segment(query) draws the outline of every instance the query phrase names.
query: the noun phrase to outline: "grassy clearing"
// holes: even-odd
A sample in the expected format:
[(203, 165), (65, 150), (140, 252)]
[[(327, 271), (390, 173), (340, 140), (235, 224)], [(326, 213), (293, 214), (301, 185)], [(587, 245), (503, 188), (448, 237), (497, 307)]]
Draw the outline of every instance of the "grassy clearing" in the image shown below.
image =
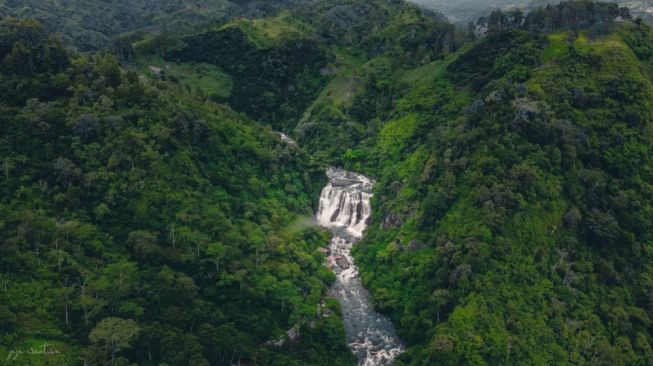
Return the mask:
[(438, 60), (427, 64), (411, 70), (405, 73), (402, 77), (402, 81), (409, 84), (414, 84), (433, 80), (437, 77), (443, 75), (449, 62), (446, 62), (446, 60)]
[(233, 81), (230, 76), (223, 71), (217, 66), (205, 63), (184, 63), (178, 64), (166, 61), (161, 58), (151, 56), (137, 59), (136, 64), (139, 73), (151, 78), (157, 78), (155, 72), (150, 69), (150, 66), (161, 68), (166, 79), (177, 83), (181, 86), (208, 96), (227, 97), (232, 93)]
[[(586, 32), (581, 32), (573, 41), (573, 47), (577, 50), (583, 52), (604, 52), (623, 51), (629, 48), (618, 35), (613, 35), (595, 40), (588, 38)], [(548, 35), (549, 44), (544, 51), (544, 60), (545, 62), (561, 58), (566, 55), (570, 46), (569, 41), (570, 32), (559, 32)]]
[(417, 126), (417, 118), (415, 114), (411, 114), (399, 119), (388, 121), (383, 127), (379, 135), (378, 143), (379, 149), (389, 156), (394, 157), (398, 156), (405, 147), (406, 142), (412, 137)]
[(311, 105), (305, 111), (303, 120), (306, 120), (317, 106), (321, 105), (326, 101), (331, 101), (337, 106), (344, 106), (350, 104), (356, 95), (364, 91), (365, 87), (365, 82), (361, 75), (361, 70), (365, 64), (365, 57), (357, 53), (346, 47), (334, 47), (332, 50), (336, 58), (336, 62), (331, 66), (334, 70), (334, 76)]
[(302, 22), (292, 18), (291, 14), (286, 11), (273, 18), (264, 18), (251, 20), (243, 18), (237, 19), (227, 24), (222, 28), (238, 27), (246, 34), (251, 42), (261, 48), (266, 48), (271, 47), (280, 42), (288, 39), (299, 38), (311, 31), (310, 26)]
[(360, 69), (366, 63), (366, 58), (364, 54), (359, 50), (354, 49), (350, 47), (339, 46), (341, 47), (333, 47), (332, 50), (337, 59), (338, 63), (344, 66), (344, 70), (355, 69)]
[(324, 96), (332, 100), (339, 105), (343, 105), (349, 103), (364, 87), (363, 81), (356, 77), (337, 77), (331, 81), (323, 91)]
[(565, 32), (559, 32), (557, 33), (553, 33), (548, 36), (549, 43), (544, 51), (544, 60), (547, 61), (559, 58), (566, 54), (568, 47), (566, 43), (567, 33)]

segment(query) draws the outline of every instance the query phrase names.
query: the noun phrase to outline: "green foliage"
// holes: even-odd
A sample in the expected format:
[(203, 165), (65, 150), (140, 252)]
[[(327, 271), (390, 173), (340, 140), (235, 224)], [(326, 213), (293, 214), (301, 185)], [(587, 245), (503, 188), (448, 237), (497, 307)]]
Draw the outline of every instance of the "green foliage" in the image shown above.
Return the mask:
[[(57, 38), (48, 37), (35, 22), (5, 17), (0, 23), (0, 241), (0, 280), (8, 285), (0, 305), (1, 345), (29, 345), (46, 340), (76, 356), (97, 357), (90, 363), (195, 365), (244, 363), (265, 365), (354, 364), (353, 357), (343, 345), (344, 331), (339, 316), (315, 316), (333, 274), (324, 267), (319, 249), (328, 237), (305, 224), (324, 181), (311, 158), (365, 172), (376, 178), (373, 216), (365, 239), (354, 248), (363, 281), (380, 311), (390, 315), (407, 347), (397, 365), (592, 365), (650, 365), (652, 357), (653, 270), (652, 105), (651, 30), (614, 4), (572, 0), (527, 13), (496, 11), (480, 23), (490, 33), (478, 39), (430, 13), (401, 2), (342, 0), (324, 2), (271, 18), (243, 19), (176, 39), (168, 34), (147, 36), (135, 44), (122, 37), (112, 46), (121, 59), (134, 58), (142, 73), (158, 55), (171, 65), (171, 73), (141, 82), (137, 73), (123, 71), (114, 57), (100, 55), (70, 56)], [(245, 114), (294, 134), (302, 148), (282, 143), (270, 129), (250, 121)], [(290, 343), (285, 333), (298, 325), (301, 339)], [(337, 302), (326, 299), (324, 306), (338, 314)], [(225, 82), (227, 73), (233, 85), (229, 94)]]
[(209, 1), (203, 0), (161, 0), (154, 2), (147, 0), (137, 0), (117, 2), (102, 0), (88, 0), (82, 3), (63, 3), (57, 0), (7, 0), (2, 3), (1, 14), (12, 16), (31, 16), (41, 21), (49, 32), (62, 32), (68, 40), (81, 51), (97, 51), (109, 46), (113, 48), (122, 43), (114, 40), (126, 37), (133, 41), (142, 38), (146, 39), (162, 33), (171, 33), (176, 34), (193, 31), (202, 26), (243, 16), (258, 16), (303, 4), (311, 4), (305, 0), (279, 0), (272, 2), (265, 0), (253, 0), (245, 2), (222, 0)]
[[(112, 55), (70, 55), (56, 38), (41, 37), (37, 23), (7, 18), (0, 21), (0, 31), (16, 39), (14, 47), (5, 47), (0, 74), (0, 129), (2, 169), (0, 189), (0, 257), (2, 289), (0, 351), (4, 359), (11, 350), (28, 350), (45, 342), (63, 353), (57, 358), (29, 356), (32, 364), (60, 361), (66, 364), (229, 365), (235, 362), (267, 364), (351, 364), (353, 357), (345, 346), (341, 320), (335, 312), (330, 318), (316, 317), (316, 309), (333, 277), (322, 264), (324, 257), (317, 249), (327, 244), (327, 235), (303, 223), (312, 212), (313, 200), (323, 183), (322, 173), (299, 148), (283, 143), (274, 132), (225, 107), (200, 99), (169, 82), (153, 79), (144, 84), (134, 72), (125, 72)], [(297, 345), (284, 337), (286, 331), (296, 326), (302, 335)], [(29, 63), (15, 62), (18, 54), (29, 55)], [(278, 348), (267, 342), (285, 339)]]
[[(596, 5), (597, 15), (579, 26), (578, 33), (495, 29), (489, 36), (447, 58), (446, 62), (407, 72), (405, 79), (413, 84), (396, 86), (384, 112), (370, 112), (366, 118), (382, 118), (378, 133), (344, 156), (348, 166), (367, 171), (377, 178), (373, 216), (366, 239), (354, 249), (364, 284), (369, 287), (379, 309), (391, 316), (409, 350), (398, 359), (398, 365), (611, 364), (649, 364), (651, 336), (648, 314), (652, 311), (647, 278), (651, 277), (651, 213), (650, 164), (652, 87), (646, 47), (650, 33), (646, 25), (614, 24), (611, 32), (600, 37), (591, 31), (605, 9), (613, 9), (612, 5)], [(589, 6), (587, 1), (565, 6)]]
[(321, 76), (320, 70), (328, 63), (328, 55), (313, 41), (308, 39), (287, 41), (271, 47), (260, 48), (248, 38), (240, 28), (233, 26), (218, 30), (212, 30), (182, 39), (186, 46), (167, 55), (167, 59), (184, 62), (190, 61), (211, 63), (218, 66), (227, 72), (235, 82), (230, 97), (221, 99), (235, 109), (246, 113), (251, 117), (270, 123), (278, 129), (287, 130), (291, 122), (300, 116), (303, 111), (317, 95), (321, 87), (325, 85), (325, 78)]
[(474, 90), (481, 89), (489, 81), (506, 76), (518, 82), (527, 80), (530, 76), (530, 71), (539, 64), (539, 57), (543, 43), (542, 37), (538, 34), (534, 35), (526, 32), (513, 31), (491, 34), (486, 42), (482, 42), (469, 51), (465, 53), (449, 66), (448, 70), (452, 78), (457, 82), (468, 82)]
[(101, 320), (93, 330), (89, 333), (89, 339), (95, 348), (91, 350), (93, 358), (107, 357), (109, 354), (112, 361), (115, 359), (115, 354), (121, 351), (129, 348), (138, 335), (140, 329), (135, 321), (131, 319), (127, 320), (119, 318), (112, 317)]
[(139, 68), (139, 72), (154, 80), (159, 80), (168, 81), (175, 84), (181, 88), (194, 93), (198, 96), (213, 100), (230, 97), (234, 82), (231, 77), (215, 65), (204, 63), (175, 63), (167, 62), (158, 57), (152, 56), (147, 57), (136, 57), (134, 61)]

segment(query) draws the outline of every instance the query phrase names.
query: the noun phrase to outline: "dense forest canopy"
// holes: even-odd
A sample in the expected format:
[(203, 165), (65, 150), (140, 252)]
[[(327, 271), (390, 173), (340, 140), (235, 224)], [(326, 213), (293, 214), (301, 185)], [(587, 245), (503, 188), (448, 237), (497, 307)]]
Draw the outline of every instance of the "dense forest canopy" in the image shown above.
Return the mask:
[[(0, 89), (2, 173), (0, 208), (0, 260), (2, 284), (0, 351), (5, 358), (10, 351), (50, 344), (56, 364), (156, 364), (192, 365), (231, 364), (241, 359), (261, 364), (350, 363), (352, 358), (341, 341), (343, 330), (338, 317), (314, 318), (319, 303), (337, 313), (337, 305), (322, 296), (333, 276), (321, 264), (325, 257), (316, 250), (326, 242), (324, 234), (301, 224), (311, 215), (313, 198), (323, 179), (321, 173), (299, 149), (282, 142), (273, 132), (223, 106), (202, 100), (166, 83), (144, 83), (136, 73), (122, 71), (116, 58), (110, 55), (81, 56), (68, 53), (58, 38), (47, 35), (36, 21), (11, 18), (0, 19)], [(265, 344), (285, 338), (286, 330), (301, 327), (301, 341), (272, 347)], [(42, 362), (38, 355), (30, 358), (30, 362)]]
[[(653, 30), (622, 4), (578, 0), (527, 10), (492, 10), (469, 26), (455, 26), (438, 14), (399, 0), (331, 0), (272, 12), (251, 2), (244, 3), (256, 16), (195, 23), (178, 34), (155, 32), (114, 38), (102, 52), (80, 54), (68, 47), (75, 32), (25, 17), (41, 13), (30, 11), (0, 19), (0, 340), (0, 356), (46, 343), (62, 352), (49, 359), (60, 364), (120, 365), (353, 365), (356, 359), (346, 347), (338, 303), (324, 294), (334, 275), (323, 264), (327, 234), (309, 224), (328, 165), (337, 165), (375, 177), (373, 213), (365, 238), (354, 249), (357, 264), (378, 310), (390, 316), (407, 348), (394, 365), (653, 365), (653, 175), (651, 118), (653, 114)], [(284, 144), (275, 131), (287, 132), (299, 144)]]
[(394, 101), (371, 148), (349, 152), (349, 166), (372, 171), (380, 179), (375, 204), (375, 225), (371, 225), (366, 242), (356, 249), (364, 280), (371, 287), (378, 305), (392, 316), (405, 340), (413, 345), (397, 364), (485, 365), (516, 364), (567, 364), (644, 365), (652, 363), (651, 342), (651, 226), (650, 215), (652, 195), (650, 169), (651, 126), (650, 28), (640, 22), (627, 21), (627, 13), (615, 5), (580, 1), (544, 8), (515, 21), (515, 13), (492, 13), (488, 34), (463, 51), (418, 72), (426, 80), (414, 79)]

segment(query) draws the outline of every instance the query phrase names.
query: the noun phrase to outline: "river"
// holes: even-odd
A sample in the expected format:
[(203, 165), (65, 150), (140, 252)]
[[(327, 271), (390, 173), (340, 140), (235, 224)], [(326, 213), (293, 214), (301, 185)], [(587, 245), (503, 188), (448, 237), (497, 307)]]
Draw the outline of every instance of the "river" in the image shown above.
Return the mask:
[(337, 279), (329, 291), (329, 295), (338, 299), (341, 303), (348, 347), (358, 356), (358, 366), (390, 366), (396, 357), (403, 351), (403, 347), (395, 332), (393, 325), (388, 318), (374, 311), (373, 304), (367, 291), (362, 285), (359, 273), (351, 253), (352, 246), (361, 239), (371, 213), (370, 201), (372, 194), (373, 180), (363, 175), (335, 168), (328, 168), (329, 183), (322, 191), (316, 219), (320, 225), (330, 230), (332, 236), (328, 253), (328, 263), (336, 275)]

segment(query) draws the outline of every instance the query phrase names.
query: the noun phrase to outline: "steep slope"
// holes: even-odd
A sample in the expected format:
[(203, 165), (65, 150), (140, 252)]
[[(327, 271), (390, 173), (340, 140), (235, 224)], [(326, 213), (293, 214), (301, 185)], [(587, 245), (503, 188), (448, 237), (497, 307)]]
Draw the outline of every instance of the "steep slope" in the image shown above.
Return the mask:
[[(177, 62), (203, 62), (216, 65), (229, 74), (234, 83), (229, 97), (217, 99), (227, 103), (234, 109), (245, 113), (251, 117), (269, 123), (279, 130), (288, 131), (293, 120), (298, 118), (324, 85), (326, 80), (321, 70), (329, 63), (330, 56), (318, 42), (300, 33), (295, 34), (295, 25), (287, 21), (288, 17), (279, 17), (269, 21), (253, 22), (242, 20), (194, 35), (182, 39), (183, 46), (166, 54), (166, 59)], [(271, 30), (282, 26), (282, 33), (278, 35)]]
[[(650, 173), (651, 33), (645, 25), (614, 20), (630, 16), (615, 4), (574, 1), (524, 14), (495, 12), (487, 21), (489, 36), (470, 43), (471, 35), (452, 29), (437, 16), (398, 2), (339, 1), (311, 9), (307, 20), (298, 13), (282, 24), (269, 19), (215, 30), (203, 34), (235, 32), (257, 49), (282, 47), (287, 42), (306, 40), (330, 57), (312, 68), (315, 89), (297, 105), (292, 96), (284, 102), (298, 108), (278, 127), (289, 130), (305, 107), (293, 135), (319, 159), (344, 163), (348, 169), (366, 172), (379, 179), (368, 238), (354, 249), (365, 285), (371, 288), (377, 306), (392, 317), (403, 340), (410, 346), (398, 364), (633, 364), (650, 362), (651, 358), (651, 260), (649, 211), (651, 206)], [(224, 43), (196, 41), (199, 48), (208, 45), (230, 50)], [(268, 99), (284, 95), (282, 87), (269, 90)], [(225, 53), (217, 50), (214, 59)]]
[[(446, 59), (404, 74), (409, 84), (391, 104), (372, 146), (347, 153), (345, 166), (378, 177), (373, 216), (366, 239), (354, 249), (365, 285), (371, 288), (377, 306), (390, 315), (409, 348), (397, 364), (423, 365), (588, 364), (615, 365), (650, 365), (653, 358), (652, 300), (653, 248), (651, 239), (653, 196), (651, 188), (651, 105), (653, 98), (650, 63), (651, 29), (633, 22), (611, 23), (623, 11), (612, 5), (578, 1), (535, 13), (519, 26), (502, 26), (491, 30), (490, 36)], [(546, 34), (527, 25), (541, 20), (541, 29), (560, 29)]]
[[(275, 133), (221, 105), (200, 100), (164, 82), (142, 83), (135, 73), (124, 73), (113, 56), (71, 56), (57, 38), (47, 37), (36, 22), (7, 18), (0, 20), (0, 162), (0, 257), (2, 292), (0, 299), (0, 353), (5, 361), (23, 364), (102, 365), (230, 365), (236, 362), (271, 365), (352, 364), (354, 359), (344, 345), (344, 333), (337, 303), (329, 299), (320, 306), (329, 317), (315, 315), (333, 275), (322, 264), (325, 258), (317, 249), (328, 244), (327, 235), (306, 225), (325, 177), (302, 151), (281, 141)], [(43, 347), (48, 353), (28, 353)]]
[[(180, 43), (164, 54), (164, 58), (170, 62), (200, 62), (216, 65), (228, 74), (234, 82), (230, 96), (215, 98), (254, 118), (270, 123), (273, 127), (293, 135), (311, 154), (327, 161), (338, 161), (347, 149), (355, 146), (367, 137), (368, 109), (375, 99), (386, 100), (391, 97), (394, 81), (379, 85), (375, 85), (376, 74), (387, 75), (399, 70), (425, 64), (456, 50), (464, 41), (462, 34), (438, 15), (404, 2), (383, 0), (367, 1), (336, 0), (320, 2), (318, 5), (280, 14), (274, 17), (251, 20), (241, 19), (182, 38)], [(356, 101), (363, 93), (368, 100)]]
[[(653, 264), (651, 162), (653, 97), (653, 32), (616, 5), (574, 0), (528, 13), (496, 12), (484, 20), (489, 34), (479, 39), (423, 9), (395, 0), (335, 0), (266, 18), (238, 19), (175, 39), (155, 37), (134, 45), (137, 60), (122, 60), (143, 73), (141, 82), (134, 73), (121, 73), (113, 58), (69, 56), (55, 40), (45, 40), (32, 24), (3, 19), (4, 35), (0, 39), (3, 155), (1, 276), (10, 295), (0, 306), (5, 334), (1, 344), (39, 346), (45, 340), (69, 354), (99, 357), (98, 363), (118, 358), (142, 364), (351, 364), (354, 360), (344, 346), (341, 319), (314, 315), (332, 275), (323, 268), (317, 248), (326, 244), (324, 233), (300, 230), (320, 187), (321, 173), (302, 150), (281, 143), (268, 128), (252, 122), (252, 118), (291, 134), (313, 158), (375, 177), (373, 212), (366, 235), (353, 249), (365, 288), (369, 288), (377, 309), (390, 316), (407, 348), (397, 365), (651, 365), (653, 358)], [(298, 343), (277, 341), (297, 323), (301, 334)], [(110, 342), (111, 329), (122, 328), (120, 348)], [(328, 313), (337, 312), (337, 304), (327, 301)], [(219, 80), (220, 86), (206, 87), (207, 80)]]

